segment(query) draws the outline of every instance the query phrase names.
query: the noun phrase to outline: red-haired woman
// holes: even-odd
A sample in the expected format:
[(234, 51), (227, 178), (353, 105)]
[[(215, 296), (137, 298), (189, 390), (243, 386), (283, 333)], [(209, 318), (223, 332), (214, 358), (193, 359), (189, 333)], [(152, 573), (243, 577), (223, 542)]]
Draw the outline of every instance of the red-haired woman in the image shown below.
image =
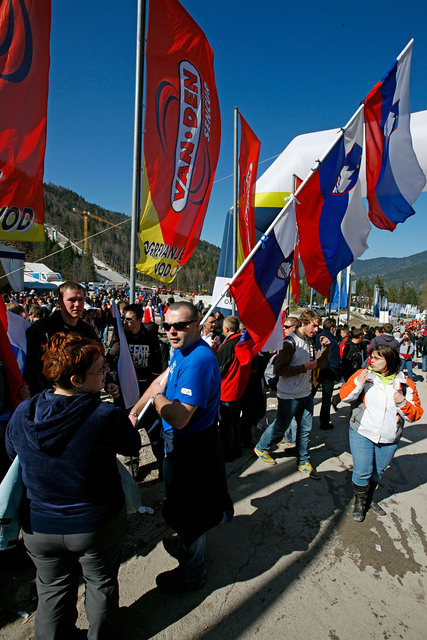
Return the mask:
[(19, 455), (29, 505), (27, 522), (22, 525), (25, 545), (37, 569), (38, 604), (36, 618), (36, 640), (68, 639), (73, 636), (77, 615), (76, 606), (79, 578), (81, 573), (86, 583), (85, 607), (89, 624), (88, 638), (99, 640), (117, 638), (118, 590), (117, 577), (126, 522), (124, 498), (116, 461), (116, 454), (131, 455), (139, 451), (140, 437), (123, 410), (100, 400), (99, 391), (103, 388), (108, 368), (105, 364), (103, 347), (95, 341), (71, 333), (52, 336), (43, 358), (43, 374), (53, 388), (23, 402), (14, 413), (7, 427), (6, 445), (10, 456)]
[(353, 520), (363, 521), (369, 505), (379, 515), (385, 515), (384, 510), (373, 501), (374, 492), (384, 471), (390, 463), (398, 446), (405, 420), (412, 422), (419, 420), (423, 413), (415, 384), (399, 371), (401, 362), (398, 351), (389, 345), (379, 344), (370, 351), (370, 364), (368, 368), (356, 371), (340, 389), (340, 396), (343, 401), (353, 403), (353, 410), (350, 420), (349, 439), (353, 462), (353, 471), (352, 478), (355, 497)]

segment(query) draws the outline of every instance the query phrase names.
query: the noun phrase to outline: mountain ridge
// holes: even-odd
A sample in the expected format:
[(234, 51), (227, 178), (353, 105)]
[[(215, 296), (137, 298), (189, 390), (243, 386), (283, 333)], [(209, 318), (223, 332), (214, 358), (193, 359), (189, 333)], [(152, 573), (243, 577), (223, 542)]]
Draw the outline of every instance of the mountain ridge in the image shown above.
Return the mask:
[(370, 284), (374, 279), (377, 274), (383, 279), (386, 289), (394, 282), (398, 285), (403, 281), (407, 285), (412, 287), (419, 292), (427, 278), (427, 250), (422, 252), (401, 258), (391, 258), (383, 257), (367, 259), (357, 259), (353, 264), (351, 268), (356, 278), (366, 279)]

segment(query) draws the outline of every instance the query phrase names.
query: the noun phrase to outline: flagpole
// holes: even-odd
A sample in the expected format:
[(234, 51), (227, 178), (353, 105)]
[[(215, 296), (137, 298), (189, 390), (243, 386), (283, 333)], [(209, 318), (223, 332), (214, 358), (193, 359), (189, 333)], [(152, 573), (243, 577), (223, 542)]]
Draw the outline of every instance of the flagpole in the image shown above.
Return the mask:
[(347, 268), (346, 273), (347, 296), (347, 324), (350, 325), (350, 317), (351, 295), (351, 267), (350, 264)]
[[(237, 263), (237, 249), (238, 227), (238, 150), (238, 108), (235, 106), (234, 113), (234, 172), (233, 195), (233, 275), (236, 271)], [(234, 298), (232, 301), (232, 314), (235, 315), (236, 308)]]
[[(291, 292), (291, 280), (290, 280), (286, 293), (285, 303), (287, 306), (288, 315), (290, 314)], [(293, 173), (292, 180), (292, 191), (295, 192), (296, 190), (297, 180), (297, 176)], [(292, 270), (296, 267), (294, 263)], [(298, 259), (299, 261), (299, 256)]]
[(317, 166), (312, 168), (304, 180), (295, 192), (289, 197), (287, 202), (265, 232), (260, 240), (256, 244), (239, 268), (235, 271), (234, 275), (223, 291), (211, 305), (208, 311), (200, 322), (203, 324), (212, 312), (212, 311), (227, 294), (230, 287), (262, 245), (266, 236), (268, 236), (282, 217), (287, 213), (289, 207), (295, 200), (297, 203), (297, 196), (318, 169), (321, 164), (331, 151), (364, 108), (364, 104), (362, 103), (347, 123), (338, 133), (337, 137), (317, 162)]
[(135, 88), (134, 134), (133, 176), (132, 197), (132, 218), (131, 233), (130, 256), (130, 286), (129, 300), (132, 305), (135, 299), (136, 257), (136, 246), (140, 208), (141, 198), (141, 173), (142, 127), (142, 101), (144, 77), (144, 51), (145, 29), (146, 0), (138, 0), (137, 17), (137, 40), (136, 63)]
[(414, 41), (413, 37), (402, 51), (397, 57), (396, 59), (398, 62), (405, 56), (407, 52), (412, 46), (414, 42)]

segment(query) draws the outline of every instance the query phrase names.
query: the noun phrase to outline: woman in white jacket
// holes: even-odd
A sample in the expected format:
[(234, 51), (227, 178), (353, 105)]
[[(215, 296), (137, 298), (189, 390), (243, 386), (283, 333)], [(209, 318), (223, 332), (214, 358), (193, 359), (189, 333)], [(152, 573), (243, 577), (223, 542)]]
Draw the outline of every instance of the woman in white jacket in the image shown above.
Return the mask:
[(353, 518), (358, 521), (363, 521), (370, 504), (377, 514), (385, 515), (384, 510), (372, 500), (373, 494), (384, 471), (390, 463), (397, 448), (405, 420), (417, 421), (423, 414), (415, 384), (399, 371), (401, 363), (398, 351), (387, 345), (379, 345), (370, 352), (370, 365), (365, 369), (358, 370), (342, 387), (340, 391), (341, 399), (354, 405), (350, 420), (349, 440), (353, 461), (353, 473), (352, 477), (355, 499)]

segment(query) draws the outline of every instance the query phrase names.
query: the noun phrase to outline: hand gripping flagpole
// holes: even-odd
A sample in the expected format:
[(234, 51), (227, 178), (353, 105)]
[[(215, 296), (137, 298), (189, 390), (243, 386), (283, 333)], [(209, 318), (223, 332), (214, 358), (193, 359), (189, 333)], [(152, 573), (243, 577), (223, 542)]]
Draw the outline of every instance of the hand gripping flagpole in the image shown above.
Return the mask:
[[(138, 413), (136, 427), (143, 416), (148, 410), (148, 409), (153, 403), (153, 398), (150, 398), (145, 405), (139, 414)], [(164, 373), (164, 376), (160, 382), (160, 385), (163, 386), (163, 385), (167, 380), (169, 371), (169, 367)]]
[(339, 130), (337, 137), (320, 159), (316, 161), (318, 166), (312, 168), (304, 180), (294, 193), (287, 198), (287, 202), (263, 235), (257, 243), (234, 275), (223, 291), (211, 305), (208, 311), (202, 319), (200, 325), (202, 326), (214, 309), (228, 293), (230, 287), (238, 277), (253, 257), (257, 251), (261, 248), (264, 243), (266, 238), (272, 231), (281, 218), (285, 215), (293, 202), (299, 203), (297, 196), (318, 169), (321, 164), (330, 152), (339, 141), (350, 126), (364, 108), (363, 102), (345, 126)]

